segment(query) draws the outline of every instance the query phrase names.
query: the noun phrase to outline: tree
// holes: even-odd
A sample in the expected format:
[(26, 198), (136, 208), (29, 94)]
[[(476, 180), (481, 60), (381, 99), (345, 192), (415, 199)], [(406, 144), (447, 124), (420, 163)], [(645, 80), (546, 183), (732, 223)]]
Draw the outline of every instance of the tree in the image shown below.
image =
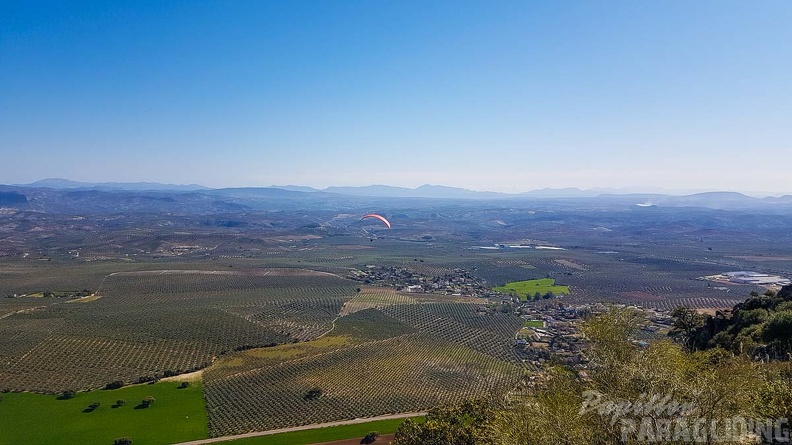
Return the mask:
[(109, 390), (118, 389), (124, 386), (124, 382), (120, 380), (116, 380), (114, 381), (106, 384), (104, 389)]
[(671, 314), (673, 318), (673, 326), (669, 333), (670, 336), (685, 346), (686, 349), (690, 351), (697, 349), (696, 339), (698, 332), (705, 322), (705, 317), (694, 310), (686, 307), (680, 307), (673, 310)]
[(153, 396), (147, 396), (141, 401), (140, 406), (143, 408), (147, 408), (154, 404), (155, 400)]
[(375, 442), (379, 436), (379, 432), (375, 431), (368, 432), (360, 442), (362, 444), (371, 444)]
[(123, 437), (121, 438), (116, 438), (113, 443), (113, 445), (132, 445), (132, 439), (128, 437)]
[(792, 311), (776, 312), (763, 327), (762, 334), (762, 339), (769, 343), (773, 343), (787, 351), (792, 351)]
[(782, 289), (776, 294), (776, 298), (777, 297), (784, 301), (792, 301), (792, 284), (782, 287)]
[(402, 423), (397, 430), (392, 445), (505, 445), (496, 425), (496, 421), (499, 411), (499, 406), (495, 403), (485, 400), (470, 400), (457, 405), (444, 405), (432, 409), (426, 417), (426, 423), (420, 424), (410, 419)]
[(74, 398), (76, 395), (75, 391), (71, 390), (66, 390), (62, 392), (58, 398), (60, 400), (66, 400)]
[(314, 388), (309, 389), (304, 396), (305, 401), (306, 400), (313, 400), (317, 399), (322, 396), (323, 393), (321, 389), (317, 387), (312, 387)]
[(126, 403), (127, 402), (123, 399), (117, 399), (115, 403), (115, 406), (118, 407), (124, 406)]

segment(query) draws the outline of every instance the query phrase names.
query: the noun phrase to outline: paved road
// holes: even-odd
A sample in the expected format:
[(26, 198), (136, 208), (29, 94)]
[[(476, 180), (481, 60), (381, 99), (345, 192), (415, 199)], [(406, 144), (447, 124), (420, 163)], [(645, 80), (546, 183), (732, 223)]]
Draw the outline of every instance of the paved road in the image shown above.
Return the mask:
[(237, 435), (212, 438), (179, 443), (173, 445), (201, 445), (222, 442), (232, 440), (276, 434), (296, 431), (300, 431), (328, 427), (357, 424), (383, 420), (400, 419), (421, 416), (425, 416), (427, 412), (414, 412), (410, 413), (393, 414), (366, 418), (362, 418), (318, 424), (299, 426), (265, 431), (253, 432)]

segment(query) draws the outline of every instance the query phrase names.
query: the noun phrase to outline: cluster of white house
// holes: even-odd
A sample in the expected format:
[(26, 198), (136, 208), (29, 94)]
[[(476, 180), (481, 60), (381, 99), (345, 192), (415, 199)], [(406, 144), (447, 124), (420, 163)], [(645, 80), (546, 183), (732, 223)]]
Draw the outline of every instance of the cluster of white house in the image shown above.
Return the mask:
[(791, 280), (779, 276), (747, 271), (737, 271), (733, 272), (726, 272), (722, 276), (731, 282), (741, 284), (768, 285), (776, 285), (783, 286), (791, 284)]

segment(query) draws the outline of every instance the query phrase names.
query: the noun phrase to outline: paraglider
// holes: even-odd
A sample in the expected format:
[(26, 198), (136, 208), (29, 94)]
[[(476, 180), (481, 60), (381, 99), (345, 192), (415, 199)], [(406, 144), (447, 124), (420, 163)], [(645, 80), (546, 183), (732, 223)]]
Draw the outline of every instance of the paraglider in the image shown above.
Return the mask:
[(361, 221), (365, 219), (372, 218), (378, 219), (379, 220), (383, 222), (390, 230), (391, 226), (391, 225), (389, 221), (384, 217), (380, 215), (371, 213), (373, 214), (368, 214), (364, 215), (361, 219)]

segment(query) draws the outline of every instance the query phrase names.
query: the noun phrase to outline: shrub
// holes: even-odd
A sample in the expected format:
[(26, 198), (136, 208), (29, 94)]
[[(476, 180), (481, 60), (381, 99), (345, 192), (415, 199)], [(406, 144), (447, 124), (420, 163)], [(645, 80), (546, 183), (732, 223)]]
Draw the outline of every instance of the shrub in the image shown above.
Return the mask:
[(371, 444), (375, 442), (379, 436), (379, 432), (375, 431), (370, 431), (372, 432), (367, 433), (361, 441), (360, 443), (363, 444)]
[(322, 396), (322, 391), (321, 389), (317, 387), (313, 387), (304, 395), (304, 399), (307, 400), (313, 400), (317, 399)]
[(124, 382), (120, 380), (116, 380), (114, 381), (106, 384), (104, 389), (108, 390), (117, 389), (118, 389), (124, 386)]

